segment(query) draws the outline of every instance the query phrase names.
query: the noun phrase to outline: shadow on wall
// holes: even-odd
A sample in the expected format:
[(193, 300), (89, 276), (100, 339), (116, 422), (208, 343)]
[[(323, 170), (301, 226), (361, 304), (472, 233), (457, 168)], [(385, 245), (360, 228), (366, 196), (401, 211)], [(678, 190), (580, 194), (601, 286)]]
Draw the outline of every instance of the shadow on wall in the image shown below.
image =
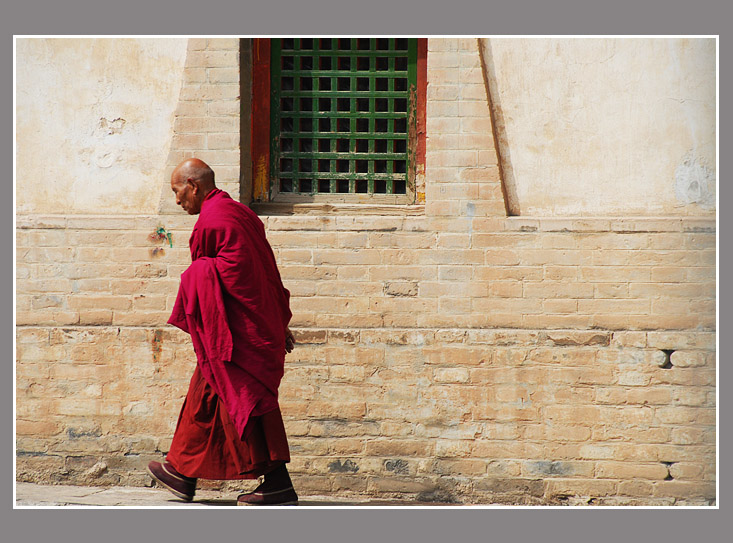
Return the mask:
[(485, 39), (477, 39), (484, 81), (491, 118), (493, 135), (497, 154), (502, 191), (504, 199), (507, 216), (520, 216), (520, 210), (514, 174), (511, 161), (511, 155), (508, 143), (504, 118), (497, 86), (496, 71), (493, 59), (493, 55), (489, 41)]

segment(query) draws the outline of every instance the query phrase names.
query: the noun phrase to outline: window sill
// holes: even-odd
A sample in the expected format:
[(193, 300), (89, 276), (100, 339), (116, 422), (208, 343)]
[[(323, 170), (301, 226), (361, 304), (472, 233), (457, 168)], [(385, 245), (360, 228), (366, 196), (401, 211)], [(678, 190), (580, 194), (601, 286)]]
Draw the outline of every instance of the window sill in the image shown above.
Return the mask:
[(370, 215), (417, 216), (424, 215), (425, 205), (406, 205), (372, 204), (328, 203), (301, 203), (279, 202), (270, 202), (266, 203), (251, 203), (250, 208), (260, 216), (285, 215)]

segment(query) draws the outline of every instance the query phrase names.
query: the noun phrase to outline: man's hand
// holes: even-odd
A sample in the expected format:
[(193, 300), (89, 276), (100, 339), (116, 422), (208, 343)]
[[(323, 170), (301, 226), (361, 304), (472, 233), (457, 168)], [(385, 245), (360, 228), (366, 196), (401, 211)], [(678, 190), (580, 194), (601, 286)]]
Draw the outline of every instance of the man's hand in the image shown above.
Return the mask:
[(286, 349), (287, 353), (289, 353), (293, 350), (295, 342), (295, 341), (294, 337), (288, 326), (288, 328), (286, 328)]

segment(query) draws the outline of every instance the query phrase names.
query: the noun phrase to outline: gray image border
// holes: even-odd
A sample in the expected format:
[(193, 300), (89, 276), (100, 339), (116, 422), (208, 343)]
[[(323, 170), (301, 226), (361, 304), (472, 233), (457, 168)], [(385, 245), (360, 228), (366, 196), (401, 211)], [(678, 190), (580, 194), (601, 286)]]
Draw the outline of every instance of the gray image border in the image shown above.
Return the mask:
[[(254, 7), (234, 0), (199, 2), (188, 0), (131, 1), (108, 6), (89, 0), (59, 2), (29, 0), (13, 5), (0, 22), (5, 49), (2, 55), (3, 73), (10, 74), (13, 68), (12, 35), (245, 35), (330, 34), (467, 35), (678, 35), (719, 35), (725, 21), (731, 21), (731, 9), (722, 2), (639, 1), (620, 0), (594, 4), (578, 0), (550, 2), (520, 0), (495, 6), (475, 0), (388, 2), (381, 0), (351, 5), (336, 0), (286, 3), (274, 0)], [(236, 540), (303, 541), (531, 541), (535, 540), (582, 541), (699, 541), (724, 539), (730, 522), (724, 513), (730, 503), (721, 484), (717, 509), (657, 510), (648, 508), (613, 510), (504, 509), (468, 508), (442, 509), (291, 510), (199, 511), (185, 515), (182, 510), (84, 510), (14, 509), (12, 439), (6, 439), (0, 453), (5, 489), (1, 515), (3, 539), (9, 541), (197, 541), (232, 537)], [(2, 295), (3, 311), (2, 343), (11, 352), (3, 370), (10, 375), (3, 381), (4, 414), (2, 418), (2, 435), (10, 436), (13, 430), (13, 314), (8, 310), (13, 304), (14, 263), (8, 258), (2, 265)], [(730, 447), (729, 401), (719, 403), (719, 456)], [(719, 88), (729, 89), (728, 40), (720, 36), (720, 73), (727, 74)], [(729, 285), (719, 284), (719, 322), (727, 323), (729, 311), (720, 301), (730, 297)], [(4, 130), (2, 152), (13, 162), (13, 137), (9, 129)], [(14, 229), (2, 229), (2, 246), (12, 253)], [(12, 77), (2, 87), (3, 103), (13, 104)], [(729, 269), (730, 251), (721, 251), (718, 270)], [(3, 126), (12, 126), (12, 107), (2, 108)], [(8, 197), (1, 204), (11, 209), (1, 217), (10, 224), (15, 213)], [(726, 481), (730, 469), (721, 461), (718, 481)], [(727, 334), (719, 333), (719, 353), (727, 351)], [(718, 232), (726, 231), (731, 218), (721, 217)], [(720, 374), (719, 389), (730, 379), (727, 371)], [(720, 124), (730, 116), (727, 106), (719, 113)], [(729, 194), (718, 191), (719, 202)]]

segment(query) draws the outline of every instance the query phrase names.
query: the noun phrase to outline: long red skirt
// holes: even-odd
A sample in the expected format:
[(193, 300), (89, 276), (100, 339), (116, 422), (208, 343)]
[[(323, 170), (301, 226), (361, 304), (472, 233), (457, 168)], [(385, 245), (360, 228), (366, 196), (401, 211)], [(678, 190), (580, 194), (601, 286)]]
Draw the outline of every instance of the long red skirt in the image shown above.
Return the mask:
[(288, 444), (280, 409), (276, 409), (260, 416), (251, 416), (245, 429), (246, 439), (239, 436), (227, 412), (197, 366), (190, 383), (189, 389), (181, 411), (171, 446), (166, 458), (178, 472), (188, 477), (208, 479), (254, 479), (265, 474), (290, 459)]

